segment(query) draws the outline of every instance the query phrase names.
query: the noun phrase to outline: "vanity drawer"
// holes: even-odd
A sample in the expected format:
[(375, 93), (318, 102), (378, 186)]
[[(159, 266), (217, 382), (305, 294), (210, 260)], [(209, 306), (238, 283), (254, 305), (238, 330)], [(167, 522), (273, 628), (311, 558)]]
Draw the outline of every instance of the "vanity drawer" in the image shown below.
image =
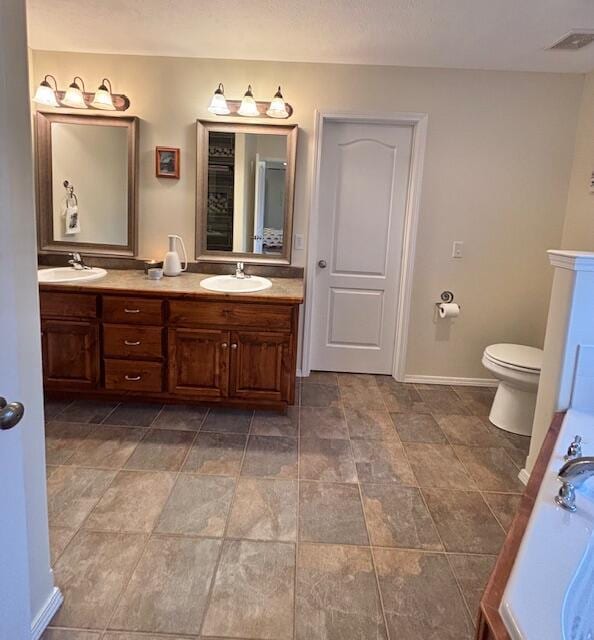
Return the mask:
[(105, 324), (103, 328), (103, 345), (105, 358), (141, 358), (160, 359), (163, 354), (163, 329), (159, 327), (112, 325)]
[(246, 304), (242, 303), (170, 301), (169, 306), (169, 323), (179, 325), (197, 325), (231, 327), (259, 328), (269, 330), (291, 331), (292, 308), (288, 306), (254, 303)]
[(53, 317), (72, 318), (93, 318), (97, 317), (97, 296), (90, 294), (47, 292), (40, 292), (40, 306), (41, 316), (45, 318)]
[(141, 361), (104, 359), (105, 377), (105, 390), (118, 390), (133, 391), (161, 392), (163, 385), (163, 368), (161, 363)]
[(158, 299), (137, 298), (110, 296), (103, 296), (103, 319), (105, 323), (125, 324), (161, 325), (163, 321), (163, 301)]

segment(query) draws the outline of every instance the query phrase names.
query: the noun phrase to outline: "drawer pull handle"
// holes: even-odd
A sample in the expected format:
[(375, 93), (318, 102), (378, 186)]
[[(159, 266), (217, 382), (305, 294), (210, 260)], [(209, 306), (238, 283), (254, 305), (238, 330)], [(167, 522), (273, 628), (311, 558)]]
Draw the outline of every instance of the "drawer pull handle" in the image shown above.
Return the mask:
[(127, 346), (139, 346), (141, 343), (141, 341), (134, 341), (124, 340), (124, 344)]
[(140, 381), (141, 379), (141, 375), (135, 376), (126, 375), (125, 378), (126, 381)]
[(224, 342), (221, 344), (221, 348), (223, 349), (227, 349), (228, 345), (226, 342)]
[(235, 343), (232, 343), (231, 346), (232, 349), (237, 349), (238, 347), (239, 346)]
[(140, 313), (140, 309), (131, 309), (125, 308), (124, 311), (125, 313), (136, 314), (136, 313)]

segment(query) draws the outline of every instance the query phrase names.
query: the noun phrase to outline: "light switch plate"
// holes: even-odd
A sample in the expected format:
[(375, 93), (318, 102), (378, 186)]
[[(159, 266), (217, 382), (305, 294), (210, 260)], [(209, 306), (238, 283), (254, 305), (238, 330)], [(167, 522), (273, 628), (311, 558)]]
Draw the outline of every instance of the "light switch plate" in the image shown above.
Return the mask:
[(453, 244), (452, 253), (452, 257), (455, 258), (462, 258), (463, 256), (464, 242), (462, 241), (454, 241)]
[(297, 234), (297, 232), (294, 236), (294, 249), (297, 250), (303, 250), (304, 248), (304, 235), (302, 234)]

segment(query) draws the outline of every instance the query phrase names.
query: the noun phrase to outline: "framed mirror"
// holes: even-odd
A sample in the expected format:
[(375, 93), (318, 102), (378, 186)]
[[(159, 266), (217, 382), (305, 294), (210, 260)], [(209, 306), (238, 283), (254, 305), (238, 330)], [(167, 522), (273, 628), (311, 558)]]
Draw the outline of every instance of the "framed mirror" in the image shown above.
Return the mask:
[(226, 262), (240, 260), (253, 263), (290, 263), (292, 230), (297, 132), (297, 125), (267, 125), (217, 122), (197, 120), (197, 188), (196, 259)]
[(73, 115), (36, 112), (36, 158), (38, 228), (39, 248), (41, 252), (83, 252), (88, 255), (134, 257), (137, 253), (137, 176), (138, 118), (86, 115)]

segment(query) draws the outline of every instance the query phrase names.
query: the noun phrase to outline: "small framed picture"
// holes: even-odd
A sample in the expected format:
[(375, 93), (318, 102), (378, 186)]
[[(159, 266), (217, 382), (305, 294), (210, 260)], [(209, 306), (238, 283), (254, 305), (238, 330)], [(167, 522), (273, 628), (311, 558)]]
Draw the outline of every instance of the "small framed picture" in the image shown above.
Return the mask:
[(160, 146), (156, 148), (156, 177), (180, 179), (180, 149), (178, 148), (164, 147)]

